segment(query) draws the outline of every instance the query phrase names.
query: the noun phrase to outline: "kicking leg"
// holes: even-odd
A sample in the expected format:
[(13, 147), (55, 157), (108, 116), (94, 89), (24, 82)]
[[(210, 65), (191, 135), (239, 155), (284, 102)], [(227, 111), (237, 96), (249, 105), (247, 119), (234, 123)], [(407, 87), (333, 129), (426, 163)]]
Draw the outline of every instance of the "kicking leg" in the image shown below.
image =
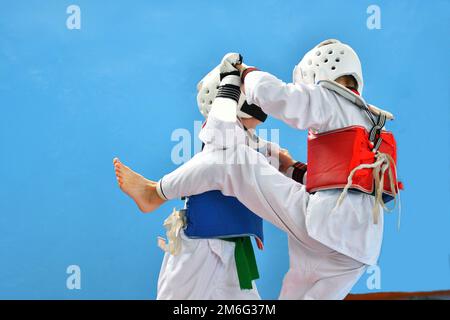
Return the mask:
[(280, 228), (299, 241), (308, 240), (305, 224), (305, 216), (309, 195), (306, 191), (304, 186), (286, 177), (268, 163), (267, 159), (259, 153), (244, 145), (240, 145), (235, 148), (224, 150), (205, 150), (195, 156), (189, 161), (161, 179), (157, 186), (159, 194), (167, 199), (171, 199), (198, 194), (213, 190), (220, 190), (224, 195), (237, 197), (239, 201), (255, 213)]
[(115, 158), (113, 162), (118, 183), (121, 190), (133, 199), (141, 211), (146, 213), (154, 210), (164, 203), (165, 201), (158, 196), (156, 192), (156, 182), (147, 179), (132, 170), (128, 167), (121, 163), (119, 159)]

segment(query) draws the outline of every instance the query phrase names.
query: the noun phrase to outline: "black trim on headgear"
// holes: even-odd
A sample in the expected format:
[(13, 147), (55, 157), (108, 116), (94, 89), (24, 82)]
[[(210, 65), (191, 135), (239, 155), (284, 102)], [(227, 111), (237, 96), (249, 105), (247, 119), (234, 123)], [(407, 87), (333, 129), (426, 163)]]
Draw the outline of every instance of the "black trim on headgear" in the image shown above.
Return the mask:
[(265, 122), (267, 118), (267, 114), (263, 112), (263, 110), (258, 106), (254, 104), (249, 105), (246, 101), (245, 101), (240, 110), (245, 113), (253, 117), (262, 122)]

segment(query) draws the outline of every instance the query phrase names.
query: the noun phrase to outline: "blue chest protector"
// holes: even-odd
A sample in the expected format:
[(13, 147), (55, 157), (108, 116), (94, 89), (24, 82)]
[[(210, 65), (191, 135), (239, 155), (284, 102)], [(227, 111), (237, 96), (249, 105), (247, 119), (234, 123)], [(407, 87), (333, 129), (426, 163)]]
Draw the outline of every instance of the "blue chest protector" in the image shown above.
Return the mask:
[(225, 238), (247, 236), (254, 236), (263, 243), (263, 222), (261, 218), (256, 215), (241, 203), (234, 197), (225, 196), (219, 191), (210, 191), (202, 194), (189, 197), (186, 206), (186, 224), (185, 235), (191, 238)]

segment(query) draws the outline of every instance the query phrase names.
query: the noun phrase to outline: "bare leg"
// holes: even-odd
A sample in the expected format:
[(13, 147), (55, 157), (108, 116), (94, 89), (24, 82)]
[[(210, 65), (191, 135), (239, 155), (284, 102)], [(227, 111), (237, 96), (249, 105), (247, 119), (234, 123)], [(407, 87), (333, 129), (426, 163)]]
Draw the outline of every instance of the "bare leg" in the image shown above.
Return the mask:
[(119, 159), (115, 158), (113, 162), (118, 183), (121, 190), (133, 199), (142, 212), (147, 213), (157, 209), (161, 205), (166, 201), (159, 197), (156, 191), (156, 187), (157, 183), (147, 179), (132, 170), (128, 167), (121, 163)]

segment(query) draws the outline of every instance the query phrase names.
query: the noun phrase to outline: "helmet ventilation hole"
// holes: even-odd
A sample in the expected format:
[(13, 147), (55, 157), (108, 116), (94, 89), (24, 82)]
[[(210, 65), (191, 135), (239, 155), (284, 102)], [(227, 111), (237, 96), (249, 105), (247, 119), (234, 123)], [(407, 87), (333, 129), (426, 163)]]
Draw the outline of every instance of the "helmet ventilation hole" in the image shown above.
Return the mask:
[(320, 50), (319, 52), (318, 50), (316, 53), (317, 56), (320, 56), (321, 54)]
[(209, 105), (212, 105), (212, 100), (209, 100)]
[(336, 62), (340, 62), (340, 58), (336, 58), (335, 60)]
[(324, 63), (327, 63), (329, 60), (328, 59), (324, 59)]
[(332, 70), (336, 70), (336, 67), (334, 66), (331, 67)]
[(331, 50), (327, 53), (331, 55), (332, 53), (333, 55), (333, 50)]
[(343, 50), (341, 50), (340, 53), (342, 55), (346, 52)]

